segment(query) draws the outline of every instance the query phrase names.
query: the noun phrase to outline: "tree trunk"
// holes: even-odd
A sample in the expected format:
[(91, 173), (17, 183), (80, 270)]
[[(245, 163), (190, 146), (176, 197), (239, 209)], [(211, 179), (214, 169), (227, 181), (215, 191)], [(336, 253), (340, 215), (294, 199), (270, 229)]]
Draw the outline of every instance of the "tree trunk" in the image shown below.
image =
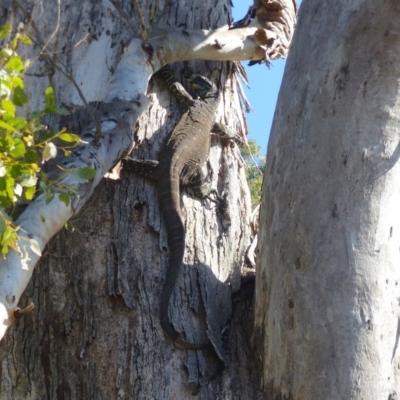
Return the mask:
[[(134, 125), (148, 105), (147, 91), (149, 78), (164, 65), (180, 61), (197, 60), (251, 60), (251, 64), (268, 62), (286, 56), (295, 25), (297, 9), (295, 0), (256, 0), (245, 17), (230, 29), (228, 25), (214, 29), (187, 29), (187, 23), (179, 23), (178, 27), (159, 28), (162, 19), (176, 8), (169, 2), (161, 10), (159, 3), (137, 2), (121, 4), (115, 0), (94, 5), (83, 2), (72, 9), (61, 2), (40, 4), (38, 0), (26, 3), (16, 0), (4, 0), (0, 21), (12, 19), (19, 30), (26, 31), (35, 45), (30, 53), (30, 75), (32, 79), (26, 90), (32, 93), (31, 110), (41, 109), (42, 102), (38, 93), (48, 83), (60, 101), (69, 105), (72, 113), (68, 121), (75, 121), (76, 132), (81, 136), (83, 143), (73, 148), (69, 156), (56, 158), (49, 179), (75, 193), (67, 206), (58, 192), (49, 204), (44, 193), (37, 195), (18, 216), (14, 222), (18, 228), (17, 251), (8, 253), (5, 259), (0, 260), (0, 340), (14, 321), (25, 313), (18, 307), (19, 301), (31, 278), (35, 266), (48, 242), (86, 203), (101, 180), (134, 146)], [(84, 181), (79, 176), (79, 168), (93, 169), (94, 178)], [(240, 112), (235, 114), (241, 127), (245, 124)], [(193, 19), (206, 16), (199, 11)], [(58, 126), (53, 117), (48, 124)], [(100, 60), (105, 60), (106, 68), (102, 67)], [(65, 170), (70, 172), (75, 169), (75, 173), (65, 174)], [(181, 19), (188, 18), (184, 12)]]
[[(17, 322), (7, 333), (0, 346), (0, 399), (175, 399), (259, 398), (256, 366), (250, 356), (252, 289), (251, 279), (240, 294), (242, 265), (250, 237), (250, 200), (238, 147), (223, 140), (214, 139), (206, 170), (219, 194), (227, 192), (227, 207), (223, 208), (208, 200), (200, 201), (194, 198), (190, 190), (183, 190), (182, 207), (186, 230), (186, 248), (184, 264), (171, 303), (171, 319), (177, 331), (190, 341), (211, 340), (213, 351), (188, 351), (172, 344), (164, 335), (159, 322), (159, 303), (168, 263), (167, 240), (159, 210), (155, 187), (141, 177), (122, 171), (121, 180), (103, 180), (73, 223), (74, 231), (62, 230), (49, 244), (21, 300), (23, 306), (31, 299), (35, 305), (34, 311)], [(88, 78), (76, 82), (89, 102), (104, 98), (104, 69), (111, 68), (123, 52), (132, 35), (123, 19), (113, 24), (110, 4), (85, 1), (79, 3), (64, 1), (62, 5), (62, 18), (58, 32), (57, 53), (74, 76)], [(162, 142), (179, 120), (181, 113), (175, 99), (155, 80), (149, 89), (150, 107), (137, 123), (134, 157), (142, 159), (157, 159)], [(220, 27), (229, 23), (229, 1), (186, 1), (172, 2), (158, 23), (165, 27), (186, 25), (192, 28)], [(223, 99), (217, 119), (240, 131), (243, 122), (235, 81), (232, 77), (233, 63), (197, 62), (191, 65), (195, 71), (207, 76), (223, 88)], [(57, 16), (55, 3), (45, 2), (39, 6), (33, 2), (25, 4), (28, 14), (42, 13), (41, 21), (49, 23), (40, 30), (44, 39), (52, 34)], [(91, 41), (106, 34), (111, 42), (110, 53), (100, 63), (81, 48), (73, 46), (83, 39)], [(68, 77), (57, 72), (49, 78), (55, 85), (60, 103), (78, 102), (78, 95)], [(37, 61), (29, 82), (32, 93), (41, 93), (49, 82), (36, 76), (46, 67)], [(54, 129), (67, 125), (71, 131), (82, 122), (71, 117), (65, 120), (48, 121)], [(141, 2), (142, 11), (147, 19), (149, 3)], [(132, 23), (139, 25), (137, 14)], [(174, 71), (180, 76), (180, 65)]]
[(400, 39), (398, 33), (399, 4), (393, 0), (340, 2), (304, 0), (299, 17), (299, 28), (296, 32), (286, 68), (268, 149), (266, 173), (264, 182), (259, 236), (260, 250), (256, 290), (256, 327), (263, 358), (263, 386), (267, 399), (394, 399), (399, 393), (400, 381), (398, 344), (400, 335), (399, 290), (400, 275), (399, 262), (400, 217), (399, 114)]

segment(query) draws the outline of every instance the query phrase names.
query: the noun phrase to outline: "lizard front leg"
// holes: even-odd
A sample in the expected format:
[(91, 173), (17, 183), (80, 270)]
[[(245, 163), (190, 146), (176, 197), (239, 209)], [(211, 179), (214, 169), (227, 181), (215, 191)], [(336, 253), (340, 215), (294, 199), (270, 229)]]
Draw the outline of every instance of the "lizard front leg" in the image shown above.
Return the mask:
[(126, 170), (136, 173), (150, 179), (154, 180), (158, 180), (159, 176), (159, 162), (155, 160), (142, 160), (134, 159), (130, 157), (125, 157), (123, 160), (123, 165)]
[(222, 138), (225, 138), (234, 141), (237, 145), (242, 146), (244, 143), (243, 139), (237, 134), (237, 133), (227, 126), (216, 122), (213, 126), (211, 132), (215, 134), (216, 134)]
[(161, 77), (165, 85), (176, 98), (178, 102), (185, 110), (189, 108), (194, 105), (194, 100), (192, 97), (179, 82), (177, 82), (175, 78), (172, 70), (170, 66), (166, 65), (157, 72), (156, 75)]

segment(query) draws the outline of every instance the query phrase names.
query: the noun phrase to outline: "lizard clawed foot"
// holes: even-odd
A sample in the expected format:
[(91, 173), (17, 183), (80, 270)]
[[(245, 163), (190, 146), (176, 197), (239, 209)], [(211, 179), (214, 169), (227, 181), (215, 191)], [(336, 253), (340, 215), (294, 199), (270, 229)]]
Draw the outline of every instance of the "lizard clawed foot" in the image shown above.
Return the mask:
[(15, 319), (19, 319), (23, 317), (26, 314), (32, 311), (34, 307), (34, 304), (31, 302), (28, 306), (23, 309), (16, 307), (13, 311), (13, 315)]
[(245, 143), (244, 139), (236, 132), (227, 126), (220, 123), (214, 123), (213, 127), (211, 132), (219, 136), (224, 139), (228, 139), (230, 141), (235, 143), (240, 147), (242, 147)]
[(243, 139), (239, 134), (235, 134), (235, 137), (231, 139), (234, 142), (240, 147), (244, 146), (245, 145), (245, 141)]
[[(206, 198), (215, 203), (218, 204), (222, 201), (224, 200), (224, 198), (218, 194), (218, 192), (214, 189), (212, 189), (206, 197)], [(211, 197), (211, 195), (215, 195), (215, 198)]]
[[(223, 218), (228, 226), (231, 224), (230, 212), (229, 201), (228, 203), (227, 192), (224, 190), (222, 194), (220, 196), (214, 188), (213, 191), (212, 189), (207, 197), (210, 201), (214, 202), (217, 206), (217, 211)], [(215, 195), (215, 198), (210, 197), (211, 193)]]

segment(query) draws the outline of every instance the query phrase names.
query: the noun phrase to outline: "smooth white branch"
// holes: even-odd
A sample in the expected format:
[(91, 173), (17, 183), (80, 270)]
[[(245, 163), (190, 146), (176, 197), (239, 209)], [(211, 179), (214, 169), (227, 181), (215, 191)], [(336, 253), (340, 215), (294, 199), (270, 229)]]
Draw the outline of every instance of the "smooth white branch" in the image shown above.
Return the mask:
[(155, 30), (148, 43), (146, 50), (142, 47), (143, 42), (139, 39), (132, 40), (112, 79), (112, 84), (107, 99), (119, 97), (128, 100), (132, 94), (145, 93), (149, 77), (164, 65), (175, 62), (202, 59), (218, 61), (267, 60), (272, 60), (271, 54), (276, 53), (278, 48), (281, 50), (277, 58), (286, 56), (288, 50), (282, 51), (279, 39), (274, 31), (260, 28), (259, 24), (253, 22), (251, 27), (211, 31), (207, 30), (174, 30)]

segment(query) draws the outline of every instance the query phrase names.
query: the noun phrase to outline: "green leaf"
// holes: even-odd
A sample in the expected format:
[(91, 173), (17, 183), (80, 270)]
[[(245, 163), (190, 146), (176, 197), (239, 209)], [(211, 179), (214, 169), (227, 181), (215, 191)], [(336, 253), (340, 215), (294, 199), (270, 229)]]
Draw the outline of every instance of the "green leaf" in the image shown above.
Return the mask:
[(46, 194), (46, 198), (45, 203), (48, 204), (54, 199), (55, 194), (54, 190), (50, 187), (47, 187), (46, 193), (44, 194)]
[(8, 176), (6, 176), (6, 192), (8, 197), (13, 204), (14, 202), (14, 187), (15, 181), (12, 177)]
[(31, 165), (16, 163), (9, 168), (9, 175), (17, 182), (24, 187), (28, 187), (35, 186), (37, 182), (37, 178), (35, 168)]
[(25, 173), (29, 173), (29, 169), (25, 167), (25, 166), (18, 162), (16, 162), (8, 168), (8, 172), (11, 177), (15, 179), (17, 179), (22, 175)]
[(63, 202), (66, 206), (68, 206), (70, 202), (70, 195), (66, 192), (61, 192), (59, 195), (59, 200)]
[(78, 135), (69, 133), (63, 133), (58, 136), (61, 140), (62, 140), (66, 142), (80, 142), (80, 139)]
[(6, 179), (8, 179), (4, 176), (3, 176), (1, 177), (0, 178), (0, 196), (3, 195), (5, 195), (6, 189)]
[(14, 132), (17, 130), (14, 127), (1, 120), (0, 121), (0, 128), (2, 128), (8, 131)]
[(15, 55), (11, 57), (5, 65), (5, 67), (12, 71), (19, 72), (21, 72), (24, 68), (24, 64), (21, 58), (21, 57)]
[(71, 174), (73, 175), (84, 182), (94, 178), (96, 174), (96, 170), (90, 167), (84, 167), (72, 171)]
[(7, 99), (3, 99), (1, 102), (1, 109), (7, 112), (10, 116), (10, 117), (14, 117), (15, 116), (15, 112), (16, 110), (14, 105), (12, 101)]
[(44, 173), (42, 169), (40, 172), (40, 187), (44, 190), (42, 187), (42, 183), (45, 187), (48, 182), (48, 178), (45, 172)]
[(30, 163), (34, 163), (37, 164), (39, 159), (38, 154), (37, 155), (36, 151), (30, 150), (28, 150), (25, 155), (25, 158), (26, 162)]
[(10, 31), (11, 31), (11, 24), (7, 23), (0, 29), (0, 40), (1, 40), (8, 36)]
[(36, 187), (34, 186), (30, 187), (28, 187), (25, 191), (25, 198), (30, 201), (31, 200), (32, 200), (36, 192)]
[[(37, 120), (39, 119), (44, 115), (46, 114), (42, 111), (36, 111), (31, 114), (30, 114), (29, 118), (32, 122), (32, 120)], [(37, 133), (39, 134), (40, 132), (38, 131)]]
[(57, 114), (64, 116), (69, 115), (70, 113), (66, 108), (62, 107), (58, 108), (57, 109)]
[(67, 231), (74, 232), (75, 228), (74, 227), (70, 221), (67, 221), (64, 225), (64, 227)]
[(57, 149), (55, 145), (51, 142), (48, 142), (42, 152), (42, 159), (45, 161), (47, 161), (52, 158), (55, 158), (57, 154)]
[(0, 194), (0, 207), (4, 208), (5, 209), (9, 208), (13, 205), (12, 204), (9, 198), (5, 195)]
[(8, 225), (3, 235), (1, 240), (2, 250), (3, 255), (7, 254), (8, 250), (8, 247), (10, 247), (17, 251), (18, 251), (17, 242), (18, 236), (15, 230), (15, 229)]
[(48, 87), (45, 91), (45, 112), (54, 112), (56, 109), (56, 104), (54, 94), (52, 87)]
[(0, 237), (2, 237), (5, 231), (7, 226), (7, 222), (5, 218), (3, 216), (3, 210), (1, 210), (2, 212), (0, 214)]
[(22, 157), (26, 152), (25, 144), (24, 143), (21, 139), (16, 138), (12, 140), (12, 146), (10, 151), (9, 152), (9, 153), (12, 157), (17, 158)]
[(27, 96), (24, 90), (19, 86), (16, 86), (14, 90), (13, 103), (17, 106), (21, 107), (27, 103)]
[(8, 245), (3, 245), (1, 251), (4, 258), (7, 254), (8, 252)]
[(45, 142), (52, 139), (54, 137), (54, 133), (50, 131), (46, 130), (38, 130), (36, 133), (38, 141), (43, 142)]
[[(8, 136), (10, 135), (4, 135), (4, 133), (3, 131), (2, 133), (0, 129), (0, 154), (1, 153), (7, 154), (10, 149), (11, 143), (11, 138)], [(0, 123), (1, 125), (1, 121), (0, 119)], [(1, 137), (2, 136), (4, 137)]]
[(30, 37), (25, 34), (22, 34), (19, 36), (19, 40), (23, 43), (29, 45), (33, 44), (32, 43), (31, 39), (30, 38)]
[(38, 163), (28, 163), (24, 165), (30, 170), (30, 173), (36, 175), (41, 169), (39, 165), (36, 164)]
[(20, 76), (12, 76), (10, 82), (11, 82), (10, 89), (13, 88), (21, 87), (22, 88), (24, 87), (23, 80)]
[(9, 226), (7, 226), (6, 229), (5, 229), (1, 239), (1, 243), (2, 245), (7, 244), (7, 243), (10, 239), (12, 235), (13, 231), (13, 229)]
[(28, 124), (27, 120), (25, 118), (19, 117), (18, 116), (16, 117), (11, 118), (6, 122), (11, 125), (17, 130), (23, 131), (26, 127)]

